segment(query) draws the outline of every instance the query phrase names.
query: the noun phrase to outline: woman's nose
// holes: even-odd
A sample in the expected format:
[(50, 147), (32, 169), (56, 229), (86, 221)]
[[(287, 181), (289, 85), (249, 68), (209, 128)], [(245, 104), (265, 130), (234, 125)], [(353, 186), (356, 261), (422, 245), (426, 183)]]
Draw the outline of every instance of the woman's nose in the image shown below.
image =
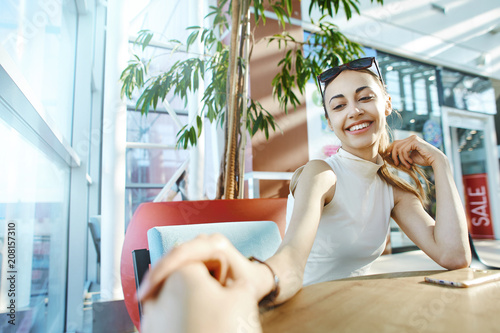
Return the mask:
[(358, 108), (357, 106), (354, 106), (350, 108), (349, 113), (349, 117), (351, 118), (356, 117), (360, 115), (364, 114), (364, 112), (362, 108)]

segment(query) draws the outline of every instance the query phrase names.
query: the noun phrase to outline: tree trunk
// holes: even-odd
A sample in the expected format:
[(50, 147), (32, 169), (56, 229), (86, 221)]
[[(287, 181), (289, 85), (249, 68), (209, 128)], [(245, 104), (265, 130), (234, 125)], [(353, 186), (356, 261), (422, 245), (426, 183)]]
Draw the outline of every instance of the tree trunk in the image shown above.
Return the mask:
[(242, 5), (242, 13), (244, 16), (244, 21), (242, 27), (240, 46), (240, 50), (242, 62), (244, 62), (244, 68), (242, 68), (241, 81), (242, 79), (241, 88), (242, 93), (241, 96), (241, 115), (240, 134), (239, 159), (238, 182), (238, 198), (244, 198), (244, 183), (245, 165), (247, 137), (247, 114), (249, 75), (249, 43), (250, 23), (249, 25), (250, 15), (249, 6), (250, 0), (243, 0)]
[[(225, 145), (224, 154), (221, 164), (221, 173), (218, 183), (218, 191), (217, 198), (230, 199), (242, 198), (243, 194), (243, 184), (241, 168), (244, 168), (244, 159), (239, 158), (241, 145), (245, 141), (241, 138), (246, 135), (246, 111), (247, 105), (244, 70), (248, 71), (248, 60), (245, 55), (247, 34), (249, 0), (243, 0), (240, 5), (240, 1), (232, 1), (232, 10), (230, 52), (228, 69), (227, 92), (227, 105), (225, 123)], [(243, 125), (239, 122), (243, 114)], [(242, 18), (244, 16), (243, 25)]]

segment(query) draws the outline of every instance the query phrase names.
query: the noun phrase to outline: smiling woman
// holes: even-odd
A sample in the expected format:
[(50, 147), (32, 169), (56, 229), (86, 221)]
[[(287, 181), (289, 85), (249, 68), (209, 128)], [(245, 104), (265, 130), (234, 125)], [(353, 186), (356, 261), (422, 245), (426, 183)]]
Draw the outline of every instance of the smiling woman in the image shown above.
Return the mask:
[[(190, 274), (183, 268), (194, 262), (201, 262), (212, 271), (217, 271), (216, 278), (224, 290), (220, 294), (226, 304), (233, 304), (245, 313), (252, 313), (255, 308), (238, 305), (235, 301), (242, 289), (247, 291), (245, 299), (255, 305), (262, 300), (276, 304), (286, 301), (305, 285), (366, 274), (374, 260), (380, 256), (385, 246), (391, 217), (395, 220), (412, 241), (440, 265), (451, 270), (468, 266), (471, 260), (465, 216), (446, 156), (439, 150), (416, 136), (390, 143), (386, 117), (393, 112), (391, 100), (379, 75), (377, 64), (374, 58), (365, 58), (326, 71), (319, 78), (325, 110), (329, 125), (341, 142), (341, 147), (336, 154), (324, 160), (312, 160), (295, 171), (291, 181), (288, 208), (290, 218), (283, 241), (276, 254), (267, 260), (265, 265), (249, 261), (243, 257), (221, 237), (200, 238), (184, 245), (178, 251), (164, 258), (154, 267), (146, 285), (141, 292), (144, 302), (157, 296), (165, 280), (176, 271), (183, 270), (187, 282)], [(424, 209), (425, 194), (417, 175), (419, 171), (417, 165), (432, 167), (435, 177), (437, 212), (435, 221)], [(417, 188), (392, 173), (395, 169), (405, 171), (415, 180)], [(172, 287), (179, 279), (172, 279), (166, 283)], [(207, 293), (211, 292), (207, 283)]]

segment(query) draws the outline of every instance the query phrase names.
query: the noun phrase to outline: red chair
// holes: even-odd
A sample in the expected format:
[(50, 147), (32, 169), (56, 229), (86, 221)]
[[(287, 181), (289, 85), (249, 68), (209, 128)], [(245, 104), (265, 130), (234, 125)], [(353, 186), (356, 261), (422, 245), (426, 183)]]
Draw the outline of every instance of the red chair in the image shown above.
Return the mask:
[(134, 269), (132, 255), (133, 250), (148, 248), (147, 231), (152, 228), (158, 226), (242, 221), (274, 221), (277, 225), (283, 238), (286, 224), (286, 198), (265, 198), (259, 199), (215, 200), (166, 202), (156, 203), (143, 203), (137, 208), (127, 229), (121, 255), (121, 278), (126, 307), (130, 317), (136, 327), (140, 328), (140, 320), (138, 306), (136, 298), (136, 291)]

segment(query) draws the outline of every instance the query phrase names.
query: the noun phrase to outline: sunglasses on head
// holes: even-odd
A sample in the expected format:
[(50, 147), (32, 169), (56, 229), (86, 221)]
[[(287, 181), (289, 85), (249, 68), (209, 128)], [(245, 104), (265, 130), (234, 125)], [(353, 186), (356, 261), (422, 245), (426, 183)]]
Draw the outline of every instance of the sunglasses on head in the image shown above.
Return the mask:
[(319, 75), (318, 74), (317, 79), (318, 83), (322, 97), (324, 98), (324, 92), (322, 88), (322, 84), (326, 84), (325, 85), (335, 79), (342, 71), (346, 69), (355, 70), (360, 70), (367, 69), (371, 68), (374, 63), (378, 74), (379, 79), (381, 80), (382, 84), (384, 84), (377, 62), (375, 57), (366, 57), (364, 58), (360, 58), (344, 64), (328, 69)]

